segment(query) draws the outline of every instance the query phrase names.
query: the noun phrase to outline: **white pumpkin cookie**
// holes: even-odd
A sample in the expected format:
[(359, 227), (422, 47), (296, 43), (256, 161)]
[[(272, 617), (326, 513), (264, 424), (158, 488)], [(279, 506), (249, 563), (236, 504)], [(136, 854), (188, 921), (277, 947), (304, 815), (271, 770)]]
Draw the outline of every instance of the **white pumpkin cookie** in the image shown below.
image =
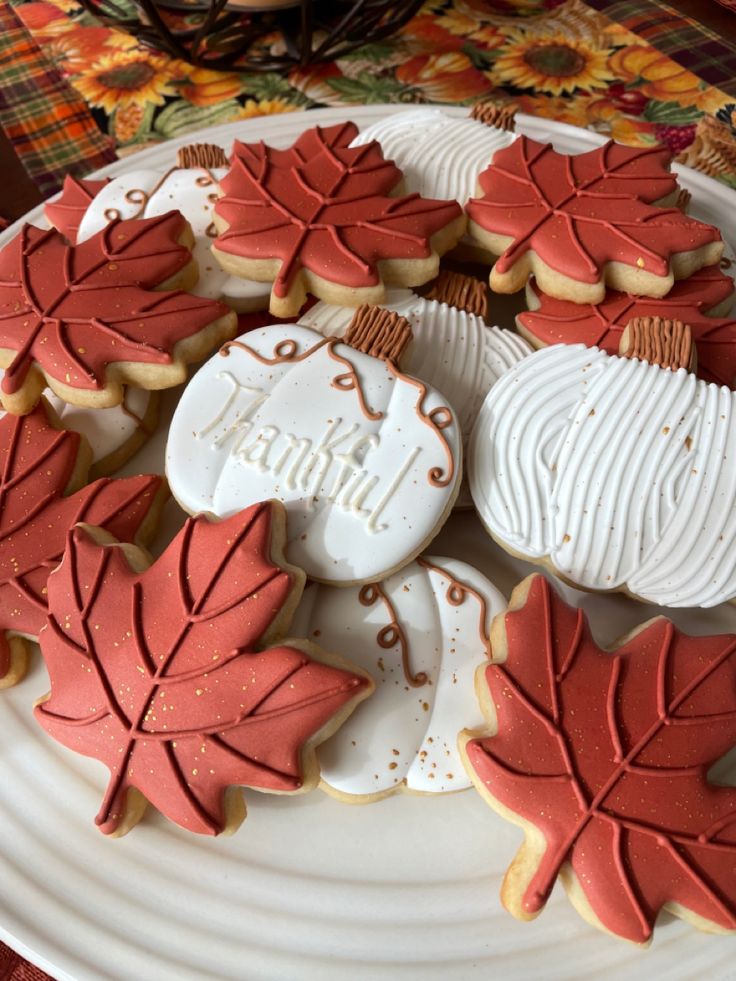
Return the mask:
[(497, 120), (484, 122), (476, 118), (456, 118), (437, 108), (422, 108), (416, 110), (394, 113), (362, 130), (350, 145), (357, 146), (376, 140), (380, 145), (385, 157), (393, 161), (403, 172), (405, 189), (429, 197), (457, 199), (462, 205), (477, 192), (478, 176), (488, 165), (495, 151), (511, 144), (517, 138), (513, 132), (499, 126)]
[(197, 373), (185, 391), (172, 420), (166, 452), (166, 467), (172, 491), (185, 510), (226, 516), (254, 502), (274, 498), (285, 503), (288, 520), (287, 558), (318, 581), (346, 584), (381, 580), (403, 566), (423, 549), (448, 516), (460, 487), (462, 450), (460, 429), (453, 411), (439, 393), (399, 369), (396, 364), (411, 334), (407, 322), (376, 308), (360, 308), (345, 343), (322, 336), (304, 325), (279, 324), (253, 331), (228, 344)]
[[(423, 297), (408, 289), (390, 289), (382, 306), (406, 319), (411, 325), (414, 340), (408, 351), (405, 363), (405, 370), (440, 390), (448, 399), (456, 412), (463, 434), (463, 440), (467, 440), (483, 400), (492, 386), (510, 366), (531, 352), (531, 346), (516, 333), (495, 326), (489, 327), (482, 316), (451, 304)], [(350, 324), (354, 311), (319, 301), (300, 317), (300, 322), (329, 337), (342, 337)]]
[[(727, 388), (704, 382), (682, 368), (674, 371), (643, 360), (614, 356), (580, 345), (557, 345), (541, 349), (511, 368), (489, 393), (472, 434), (469, 452), (469, 481), (474, 503), (487, 530), (507, 551), (548, 566), (569, 583), (591, 590), (619, 590), (664, 606), (712, 606), (736, 598), (736, 394)], [(645, 345), (637, 354), (646, 357), (651, 348)], [(668, 350), (678, 347), (675, 337)]]
[(482, 720), (474, 692), (474, 671), (489, 651), (489, 631), (492, 618), (507, 607), (502, 594), (474, 567), (455, 559), (422, 556), (382, 582), (342, 589), (312, 583), (307, 587), (292, 623), (291, 633), (316, 641), (325, 649), (349, 653), (351, 660), (369, 672), (376, 682), (376, 692), (319, 751), (323, 790), (345, 801), (368, 803), (400, 790), (422, 793), (444, 793), (466, 789), (470, 784), (457, 751), (457, 734), (469, 718), (478, 726)]
[[(224, 152), (219, 146), (207, 144), (180, 147), (177, 165), (164, 172), (157, 169), (137, 169), (116, 177), (95, 191), (81, 216), (75, 240), (80, 243), (93, 236), (114, 219), (146, 218), (163, 214), (173, 209), (179, 210), (190, 224), (194, 237), (192, 254), (199, 268), (199, 280), (191, 291), (196, 295), (222, 300), (241, 313), (265, 309), (268, 305), (270, 291), (264, 284), (232, 276), (222, 270), (211, 253), (211, 244), (216, 235), (212, 215), (219, 182), (229, 168)], [(52, 203), (47, 209), (47, 216), (54, 225), (59, 214), (59, 203)]]

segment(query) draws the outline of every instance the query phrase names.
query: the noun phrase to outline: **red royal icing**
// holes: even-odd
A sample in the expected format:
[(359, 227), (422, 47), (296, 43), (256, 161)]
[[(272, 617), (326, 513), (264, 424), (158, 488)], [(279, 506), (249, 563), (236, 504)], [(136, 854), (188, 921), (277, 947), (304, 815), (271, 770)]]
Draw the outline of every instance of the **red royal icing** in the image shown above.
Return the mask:
[(527, 332), (543, 345), (582, 343), (590, 347), (596, 346), (611, 354), (617, 354), (622, 333), (631, 318), (660, 316), (690, 324), (697, 351), (697, 375), (705, 380), (732, 387), (736, 378), (736, 319), (708, 317), (706, 313), (733, 295), (733, 281), (716, 266), (703, 268), (685, 280), (678, 281), (663, 299), (649, 299), (609, 290), (600, 305), (579, 304), (554, 298), (542, 293), (535, 284), (530, 284), (539, 304), (539, 308), (519, 314), (517, 319)]
[(101, 180), (81, 180), (67, 174), (65, 178), (61, 194), (56, 200), (48, 202), (44, 205), (44, 213), (49, 222), (71, 243), (76, 242), (78, 230), (84, 215), (91, 202), (102, 189), (110, 182), (108, 177)]
[(28, 225), (0, 252), (0, 347), (17, 352), (2, 381), (2, 391), (12, 395), (22, 388), (32, 365), (40, 367), (47, 377), (74, 388), (99, 389), (105, 385), (105, 370), (110, 363), (124, 361), (170, 365), (175, 344), (193, 335), (229, 311), (225, 305), (178, 291), (153, 291), (157, 286), (178, 272), (191, 261), (190, 251), (178, 243), (187, 223), (177, 211), (149, 219), (114, 222), (79, 246), (68, 245), (56, 230), (43, 231)]
[(605, 929), (635, 942), (647, 942), (661, 906), (670, 901), (728, 930), (736, 929), (736, 789), (716, 786), (707, 780), (707, 769), (736, 743), (736, 635), (690, 637), (678, 631), (670, 621), (658, 617), (612, 654), (596, 646), (583, 613), (565, 604), (543, 576), (534, 576), (524, 605), (504, 615), (509, 658), (503, 663), (487, 667), (484, 676), (497, 716), (497, 735), (468, 742), (467, 754), (478, 785), (503, 806), (539, 829), (547, 844), (520, 898), (524, 912), (534, 915), (544, 906), (562, 866), (569, 862), (591, 908)]
[[(114, 535), (133, 541), (162, 488), (163, 478), (149, 475), (117, 480), (102, 479), (67, 497), (65, 493), (76, 467), (81, 438), (77, 433), (53, 428), (49, 423), (45, 403), (41, 403), (27, 416), (5, 415), (0, 421), (0, 631), (13, 631), (35, 637), (43, 626), (47, 613), (46, 580), (61, 558), (69, 528), (81, 521), (102, 525)], [(9, 666), (9, 652), (4, 633), (0, 633), (0, 679), (6, 674)]]
[(621, 262), (663, 277), (669, 273), (669, 260), (673, 254), (691, 251), (721, 239), (717, 229), (684, 215), (678, 208), (660, 208), (648, 203), (663, 198), (676, 187), (675, 178), (666, 170), (667, 150), (624, 147), (611, 141), (596, 149), (574, 156), (557, 153), (549, 143), (544, 145), (521, 135), (508, 147), (497, 151), (490, 166), (478, 178), (484, 197), (469, 200), (466, 210), (471, 220), (488, 232), (514, 239), (497, 261), (495, 267), (499, 273), (508, 272), (515, 262), (531, 249), (551, 268), (581, 283), (599, 283), (605, 262)]
[(295, 647), (281, 646), (258, 651), (258, 644), (293, 593), (292, 575), (271, 562), (271, 504), (257, 504), (224, 521), (210, 522), (203, 516), (189, 520), (162, 556), (142, 574), (132, 571), (120, 548), (97, 545), (82, 528), (71, 533), (62, 565), (49, 582), (49, 624), (42, 637), (42, 650), (51, 678), (51, 697), (36, 709), (36, 718), (50, 735), (69, 748), (107, 763), (111, 779), (96, 821), (103, 832), (114, 832), (120, 824), (128, 788), (135, 787), (165, 815), (183, 827), (200, 833), (217, 834), (225, 824), (224, 791), (233, 784), (280, 792), (298, 791), (303, 782), (302, 747), (345, 705), (368, 691), (366, 678), (315, 661)]
[(392, 162), (385, 160), (376, 141), (352, 149), (347, 146), (358, 130), (350, 123), (324, 129), (316, 127), (304, 133), (289, 151), (277, 151), (263, 144), (249, 145), (235, 142), (231, 169), (220, 185), (225, 195), (215, 203), (215, 211), (230, 227), (213, 242), (216, 249), (246, 259), (281, 259), (281, 266), (273, 287), (276, 296), (286, 296), (296, 276), (304, 268), (333, 283), (355, 288), (374, 286), (380, 281), (376, 264), (382, 260), (427, 258), (431, 253), (430, 237), (463, 214), (458, 202), (424, 199), (415, 194), (401, 197), (388, 196), (401, 179), (401, 173)]

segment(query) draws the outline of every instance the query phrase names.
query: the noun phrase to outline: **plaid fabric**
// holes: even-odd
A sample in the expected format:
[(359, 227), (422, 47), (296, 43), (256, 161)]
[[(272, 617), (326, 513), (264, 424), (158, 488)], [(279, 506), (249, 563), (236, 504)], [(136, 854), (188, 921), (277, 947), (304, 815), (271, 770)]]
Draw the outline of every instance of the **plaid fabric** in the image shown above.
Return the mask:
[(52, 981), (48, 975), (23, 959), (6, 945), (0, 942), (0, 981)]
[(117, 159), (111, 140), (100, 131), (91, 116), (87, 106), (47, 60), (38, 46), (26, 31), (9, 5), (0, 0), (0, 123), (28, 172), (45, 197), (60, 189), (64, 172), (80, 176)]
[(586, 0), (587, 4), (639, 36), (697, 76), (730, 95), (736, 96), (736, 22), (731, 36), (717, 34), (703, 24), (696, 22), (659, 0)]

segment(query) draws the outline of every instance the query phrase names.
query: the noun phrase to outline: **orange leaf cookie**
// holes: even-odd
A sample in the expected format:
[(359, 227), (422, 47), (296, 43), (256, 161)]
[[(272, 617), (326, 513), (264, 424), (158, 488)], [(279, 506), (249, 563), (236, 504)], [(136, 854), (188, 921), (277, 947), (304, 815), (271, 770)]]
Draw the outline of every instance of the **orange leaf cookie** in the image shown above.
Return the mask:
[(30, 410), (47, 383), (64, 401), (103, 408), (121, 402), (123, 382), (157, 390), (183, 382), (186, 376), (186, 364), (198, 358), (237, 330), (236, 317), (224, 305), (176, 290), (162, 289), (190, 276), (189, 226), (178, 212), (146, 220), (114, 222), (92, 238), (79, 245), (69, 245), (57, 231), (26, 226), (0, 253), (0, 363), (6, 370), (0, 388), (3, 404), (9, 411), (20, 413)]
[(717, 229), (686, 216), (677, 207), (665, 208), (652, 205), (675, 192), (676, 180), (667, 170), (668, 152), (659, 148), (629, 148), (610, 141), (599, 148), (574, 156), (559, 153), (551, 146), (520, 136), (508, 147), (497, 151), (490, 166), (478, 177), (483, 196), (468, 202), (469, 232), (483, 247), (500, 256), (491, 273), (490, 284), (497, 292), (515, 292), (534, 273), (541, 288), (550, 295), (580, 303), (601, 303), (606, 285), (639, 295), (663, 297), (677, 279), (685, 278), (699, 268), (719, 262), (724, 247)]
[(517, 325), (521, 334), (537, 347), (560, 343), (582, 343), (590, 347), (596, 346), (610, 354), (618, 353), (621, 334), (631, 318), (659, 316), (680, 320), (690, 325), (698, 354), (697, 375), (705, 380), (732, 387), (736, 378), (736, 319), (712, 315), (713, 311), (729, 306), (733, 293), (733, 281), (716, 266), (709, 266), (676, 283), (666, 297), (655, 301), (608, 289), (601, 304), (578, 304), (548, 296), (540, 291), (532, 281), (527, 286), (528, 311), (517, 315)]
[(524, 828), (526, 838), (505, 877), (501, 900), (519, 919), (532, 919), (542, 910), (559, 874), (577, 910), (593, 925), (636, 943), (648, 943), (662, 907), (704, 929), (719, 932), (736, 930), (736, 789), (710, 783), (707, 770), (736, 743), (736, 635), (689, 637), (660, 616), (636, 628), (609, 653), (594, 643), (584, 613), (567, 605), (540, 574), (527, 578), (514, 590), (508, 612), (495, 618), (492, 628), (493, 664), (480, 668), (476, 679), (482, 706), (494, 734), (461, 733), (462, 754), (475, 785), (486, 801), (503, 816)]
[(49, 619), (40, 641), (51, 679), (51, 694), (36, 707), (36, 718), (51, 736), (69, 748), (102, 761), (110, 768), (110, 782), (95, 823), (107, 834), (123, 834), (142, 814), (145, 798), (179, 826), (207, 835), (235, 829), (246, 814), (241, 793), (225, 793), (236, 784), (277, 793), (294, 793), (316, 786), (319, 771), (313, 751), (373, 688), (368, 678), (304, 641), (288, 641), (277, 647), (261, 647), (282, 633), (299, 598), (304, 579), (301, 571), (283, 565), (278, 557), (284, 535), (282, 510), (263, 502), (217, 524), (202, 516), (189, 520), (167, 550), (152, 566), (138, 548), (113, 542), (96, 528), (78, 527), (70, 533), (63, 562), (49, 582)]
[(25, 671), (28, 651), (24, 638), (36, 638), (47, 616), (47, 579), (62, 557), (68, 529), (81, 520), (104, 526), (112, 533), (130, 540), (147, 541), (166, 495), (165, 482), (158, 476), (147, 475), (118, 480), (101, 479), (83, 488), (87, 470), (79, 434), (52, 426), (43, 400), (32, 413), (21, 417), (6, 415), (0, 422), (0, 689), (19, 681)]
[(401, 171), (383, 157), (378, 143), (349, 148), (358, 131), (351, 122), (323, 129), (318, 126), (305, 132), (288, 151), (275, 150), (262, 144), (234, 144), (231, 170), (220, 182), (224, 194), (215, 205), (215, 223), (220, 233), (213, 246), (213, 254), (228, 273), (273, 283), (270, 308), (273, 315), (288, 317), (297, 314), (309, 291), (323, 299), (352, 306), (383, 301), (385, 281), (417, 286), (437, 276), (439, 256), (453, 246), (464, 232), (465, 220), (458, 202), (425, 199), (416, 194), (400, 197), (390, 196), (401, 180)]

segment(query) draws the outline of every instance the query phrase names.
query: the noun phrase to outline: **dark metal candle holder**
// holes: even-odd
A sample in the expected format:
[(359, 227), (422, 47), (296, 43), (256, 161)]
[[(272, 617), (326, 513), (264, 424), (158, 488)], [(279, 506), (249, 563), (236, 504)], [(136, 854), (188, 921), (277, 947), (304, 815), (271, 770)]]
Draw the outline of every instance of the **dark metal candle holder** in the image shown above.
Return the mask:
[[(136, 15), (116, 0), (79, 0), (86, 9), (105, 24), (126, 30), (141, 41), (197, 66), (217, 70), (232, 70), (256, 72), (279, 72), (339, 58), (365, 44), (386, 38), (407, 22), (420, 7), (422, 0), (391, 2), (384, 0), (295, 0), (286, 7), (245, 6), (246, 0), (135, 0)], [(260, 39), (277, 31), (283, 37), (283, 52), (273, 54), (258, 43)]]

